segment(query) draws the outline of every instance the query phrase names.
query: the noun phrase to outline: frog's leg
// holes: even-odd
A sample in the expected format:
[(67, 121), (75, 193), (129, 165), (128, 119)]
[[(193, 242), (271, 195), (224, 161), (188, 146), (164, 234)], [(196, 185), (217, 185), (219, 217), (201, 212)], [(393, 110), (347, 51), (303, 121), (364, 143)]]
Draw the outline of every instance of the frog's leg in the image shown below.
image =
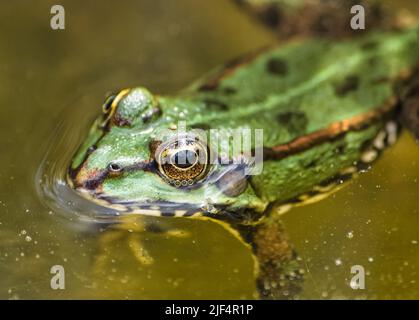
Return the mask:
[(93, 269), (95, 273), (100, 273), (104, 268), (106, 263), (109, 259), (109, 247), (114, 243), (125, 239), (128, 246), (132, 252), (135, 259), (142, 265), (149, 265), (153, 264), (154, 260), (145, 247), (142, 241), (143, 235), (146, 233), (157, 233), (169, 237), (184, 237), (188, 236), (188, 233), (182, 230), (174, 229), (170, 229), (161, 224), (154, 223), (149, 219), (136, 215), (127, 215), (125, 216), (121, 216), (117, 223), (112, 224), (102, 231), (99, 238), (99, 245), (98, 254), (96, 255)]
[(255, 224), (251, 224), (218, 222), (239, 239), (252, 250), (255, 265), (254, 269), (257, 289), (261, 299), (294, 299), (301, 289), (304, 271), (300, 265), (301, 262), (289, 241), (284, 228), (275, 209), (270, 209), (270, 212), (261, 220)]

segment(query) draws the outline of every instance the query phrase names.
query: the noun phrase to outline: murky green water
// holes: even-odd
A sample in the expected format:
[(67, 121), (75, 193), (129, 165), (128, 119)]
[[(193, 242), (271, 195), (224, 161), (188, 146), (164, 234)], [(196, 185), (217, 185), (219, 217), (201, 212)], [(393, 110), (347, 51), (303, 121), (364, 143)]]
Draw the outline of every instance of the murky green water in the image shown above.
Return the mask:
[[(113, 241), (101, 250), (100, 237), (85, 223), (81, 223), (75, 214), (60, 212), (48, 208), (37, 194), (36, 172), (51, 143), (51, 137), (59, 135), (58, 123), (64, 120), (66, 130), (73, 139), (82, 136), (86, 122), (96, 114), (105, 93), (111, 89), (143, 84), (155, 92), (174, 92), (205, 72), (228, 59), (274, 40), (269, 32), (256, 25), (227, 1), (197, 1), (193, 0), (159, 1), (152, 0), (101, 4), (96, 1), (61, 1), (66, 10), (66, 31), (54, 31), (49, 28), (50, 10), (55, 1), (41, 1), (35, 6), (29, 1), (1, 2), (0, 7), (0, 293), (0, 298), (154, 298), (252, 298), (254, 290), (251, 258), (247, 249), (220, 227), (210, 222), (171, 219), (170, 225), (190, 231), (191, 237), (179, 239), (166, 238), (150, 234), (142, 234), (141, 239), (155, 259), (154, 266), (141, 266), (134, 258), (125, 237)], [(418, 208), (419, 172), (419, 149), (409, 135), (404, 134), (395, 147), (385, 153), (373, 169), (330, 198), (316, 204), (292, 210), (283, 217), (291, 239), (304, 262), (306, 277), (301, 298), (419, 298), (419, 212)], [(366, 290), (352, 290), (348, 285), (352, 265), (363, 265), (367, 271)], [(50, 285), (52, 265), (63, 265), (66, 273), (66, 290), (51, 290)], [(413, 1), (404, 1), (397, 4), (419, 12), (419, 6)], [(94, 267), (99, 255), (101, 259), (100, 269)], [(58, 156), (67, 150), (56, 150)]]

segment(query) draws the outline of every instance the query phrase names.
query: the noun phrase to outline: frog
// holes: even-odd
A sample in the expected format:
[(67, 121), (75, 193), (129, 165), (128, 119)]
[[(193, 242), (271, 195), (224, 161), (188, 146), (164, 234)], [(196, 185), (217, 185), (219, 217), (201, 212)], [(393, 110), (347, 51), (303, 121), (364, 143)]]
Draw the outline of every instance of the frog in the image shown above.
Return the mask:
[[(366, 171), (385, 149), (396, 142), (403, 124), (417, 133), (418, 95), (419, 27), (415, 25), (390, 31), (379, 28), (360, 35), (336, 38), (336, 30), (330, 36), (286, 37), (286, 41), (253, 51), (218, 68), (176, 94), (156, 94), (141, 86), (119, 90), (106, 97), (101, 112), (69, 164), (67, 182), (77, 194), (101, 206), (114, 210), (119, 219), (105, 237), (104, 246), (120, 236), (118, 230), (133, 229), (133, 235), (147, 229), (178, 237), (186, 235), (178, 230), (167, 230), (148, 225), (142, 217), (152, 217), (209, 220), (219, 224), (248, 247), (253, 256), (256, 287), (260, 299), (285, 299), (295, 296), (301, 290), (304, 274), (299, 257), (289, 240), (280, 217), (294, 207), (309, 204), (322, 199), (335, 192), (360, 173)], [(153, 259), (137, 237), (131, 236), (129, 241), (138, 261), (143, 264), (152, 265)], [(234, 148), (235, 142), (231, 137), (236, 132), (249, 132), (254, 135), (243, 139), (250, 148), (243, 150)], [(277, 7), (282, 1), (272, 1)], [(257, 130), (263, 134), (257, 137)]]

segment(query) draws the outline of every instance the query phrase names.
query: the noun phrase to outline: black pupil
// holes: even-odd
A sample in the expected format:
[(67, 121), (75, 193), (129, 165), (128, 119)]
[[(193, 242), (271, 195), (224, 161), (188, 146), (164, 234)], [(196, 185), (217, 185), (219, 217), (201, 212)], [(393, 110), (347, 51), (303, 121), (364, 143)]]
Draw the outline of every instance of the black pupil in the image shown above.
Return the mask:
[(189, 150), (184, 150), (177, 152), (173, 157), (173, 163), (178, 167), (182, 169), (186, 169), (193, 166), (196, 162), (197, 158), (197, 156), (196, 152)]

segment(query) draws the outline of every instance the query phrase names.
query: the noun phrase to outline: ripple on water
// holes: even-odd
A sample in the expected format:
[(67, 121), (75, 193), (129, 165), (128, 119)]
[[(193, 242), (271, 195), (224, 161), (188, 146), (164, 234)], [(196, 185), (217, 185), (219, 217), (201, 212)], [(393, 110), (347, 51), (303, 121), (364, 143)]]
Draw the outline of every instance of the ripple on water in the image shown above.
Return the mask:
[[(60, 122), (52, 133), (50, 138), (46, 143), (46, 150), (45, 155), (37, 171), (35, 182), (37, 192), (41, 200), (46, 206), (50, 208), (49, 214), (57, 213), (61, 216), (66, 218), (70, 221), (81, 225), (85, 222), (104, 223), (111, 223), (117, 219), (118, 213), (114, 210), (100, 206), (82, 197), (71, 188), (67, 181), (67, 175), (68, 165), (73, 157), (86, 130), (92, 123), (79, 120), (89, 118), (79, 114), (73, 109), (70, 114), (65, 114), (60, 118), (65, 120)], [(80, 113), (82, 108), (78, 108)]]

